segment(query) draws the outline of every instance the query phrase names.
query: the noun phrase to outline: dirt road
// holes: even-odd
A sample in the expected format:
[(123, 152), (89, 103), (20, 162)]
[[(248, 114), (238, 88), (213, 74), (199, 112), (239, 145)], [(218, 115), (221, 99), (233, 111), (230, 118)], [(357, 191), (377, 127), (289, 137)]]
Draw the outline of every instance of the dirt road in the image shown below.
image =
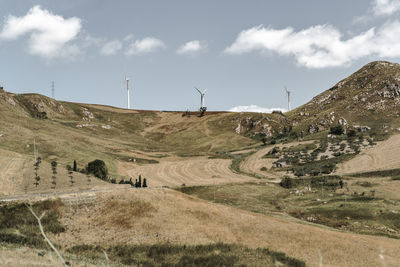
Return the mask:
[[(240, 166), (241, 170), (247, 173), (256, 174), (269, 178), (276, 178), (280, 175), (270, 170), (273, 166), (273, 163), (278, 159), (272, 158), (263, 158), (263, 156), (269, 152), (275, 146), (269, 146), (265, 148), (258, 151), (247, 158), (242, 162)], [(306, 141), (304, 142), (294, 142), (287, 144), (280, 144), (274, 145), (280, 148), (294, 146), (302, 144), (308, 144), (314, 141)], [(266, 168), (270, 171), (261, 171), (262, 166)]]

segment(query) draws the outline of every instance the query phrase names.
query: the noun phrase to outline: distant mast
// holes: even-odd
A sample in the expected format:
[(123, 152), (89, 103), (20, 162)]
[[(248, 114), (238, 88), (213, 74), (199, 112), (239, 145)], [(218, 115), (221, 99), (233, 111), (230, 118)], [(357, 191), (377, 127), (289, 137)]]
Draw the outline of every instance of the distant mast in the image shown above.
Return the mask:
[(285, 87), (285, 91), (287, 95), (288, 109), (289, 112), (291, 109), (291, 99), (290, 97), (292, 92), (288, 90), (287, 91), (287, 87)]
[(129, 78), (125, 76), (126, 85), (127, 95), (127, 109), (130, 109), (130, 95), (129, 84), (130, 78)]
[(52, 81), (51, 88), (51, 93), (53, 100), (55, 96), (55, 83), (56, 82)]

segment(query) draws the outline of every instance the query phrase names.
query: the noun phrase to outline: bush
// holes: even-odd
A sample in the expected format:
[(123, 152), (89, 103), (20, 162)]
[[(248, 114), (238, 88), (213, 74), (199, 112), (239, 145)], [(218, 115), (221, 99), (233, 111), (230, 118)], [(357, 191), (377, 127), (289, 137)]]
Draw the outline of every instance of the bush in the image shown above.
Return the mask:
[(350, 138), (352, 138), (356, 136), (357, 132), (353, 129), (352, 129), (348, 131), (347, 136)]
[(108, 170), (104, 161), (97, 159), (93, 161), (88, 163), (87, 170), (88, 173), (92, 173), (94, 176), (99, 178), (103, 180), (107, 180)]
[(293, 185), (292, 180), (290, 177), (285, 177), (281, 180), (280, 185), (281, 187), (289, 189), (292, 188)]
[(338, 125), (336, 126), (330, 127), (330, 134), (338, 135), (342, 135), (344, 133), (344, 129), (342, 125)]

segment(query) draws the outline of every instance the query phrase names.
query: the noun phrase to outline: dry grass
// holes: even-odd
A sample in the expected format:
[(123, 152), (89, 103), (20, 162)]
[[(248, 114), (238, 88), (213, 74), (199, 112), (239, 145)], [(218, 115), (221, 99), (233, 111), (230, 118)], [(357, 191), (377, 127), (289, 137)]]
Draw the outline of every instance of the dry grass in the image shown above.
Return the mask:
[(101, 226), (105, 226), (121, 228), (128, 228), (133, 226), (135, 222), (134, 218), (135, 219), (147, 217), (151, 217), (152, 214), (158, 210), (149, 203), (144, 201), (139, 200), (131, 202), (119, 200), (113, 200), (105, 202), (100, 213), (99, 222)]
[[(36, 249), (25, 247), (17, 247), (6, 245), (0, 245), (0, 266), (9, 267), (21, 266), (40, 267), (47, 267), (60, 266), (60, 263), (55, 253), (49, 251)], [(72, 266), (100, 266), (97, 264), (83, 261), (74, 257), (67, 255), (68, 261)]]
[(161, 163), (155, 164), (137, 165), (133, 163), (125, 162), (120, 162), (118, 165), (119, 172), (126, 176), (133, 177), (133, 180), (140, 175), (146, 178), (149, 186), (180, 186), (184, 183), (186, 186), (193, 185), (216, 184), (234, 182), (244, 182), (254, 180), (253, 178), (244, 175), (233, 173), (230, 168), (231, 163), (231, 159), (210, 159), (206, 157), (187, 157), (183, 158), (175, 157), (169, 157), (167, 158), (156, 159)]
[[(380, 262), (378, 256), (382, 247), (385, 251), (385, 256), (388, 266), (393, 266), (400, 261), (400, 240), (340, 232), (310, 225), (302, 224), (295, 220), (270, 217), (207, 202), (174, 191), (163, 189), (131, 189), (124, 192), (102, 194), (89, 206), (81, 205), (65, 206), (61, 220), (63, 224), (68, 225), (66, 232), (53, 237), (60, 244), (66, 247), (82, 244), (107, 244), (111, 245), (126, 244), (152, 244), (169, 242), (173, 244), (206, 244), (212, 242), (237, 243), (253, 248), (264, 247), (277, 251), (283, 252), (290, 256), (304, 260), (311, 266), (317, 266), (319, 261), (318, 250), (320, 248), (324, 261), (324, 266), (378, 266)], [(126, 228), (98, 224), (103, 215), (105, 202), (120, 198), (124, 201), (135, 203), (139, 200), (149, 203), (157, 210), (149, 217), (131, 217), (134, 227)]]
[(380, 142), (375, 146), (371, 148), (364, 151), (354, 158), (344, 163), (338, 165), (337, 173), (352, 173), (372, 171), (389, 169), (400, 168), (400, 134), (391, 136), (387, 141)]

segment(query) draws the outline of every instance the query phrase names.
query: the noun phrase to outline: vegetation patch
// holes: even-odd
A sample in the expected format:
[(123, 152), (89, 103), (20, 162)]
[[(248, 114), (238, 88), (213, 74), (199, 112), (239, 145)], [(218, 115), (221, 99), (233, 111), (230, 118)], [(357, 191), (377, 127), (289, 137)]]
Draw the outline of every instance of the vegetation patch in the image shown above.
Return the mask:
[(400, 175), (400, 168), (395, 168), (397, 169), (382, 170), (366, 172), (353, 174), (352, 174), (348, 176), (355, 177), (399, 177)]
[(104, 206), (100, 212), (102, 215), (99, 222), (101, 224), (119, 228), (128, 228), (133, 226), (136, 219), (140, 218), (149, 217), (154, 213), (157, 209), (147, 202), (142, 201), (138, 201), (128, 202), (120, 200), (111, 200), (106, 202)]
[(341, 177), (339, 176), (318, 176), (320, 177), (306, 178), (296, 178), (284, 177), (280, 183), (281, 186), (288, 189), (294, 188), (302, 186), (320, 187), (322, 186), (328, 188), (335, 188), (340, 186)]
[[(25, 203), (20, 203), (18, 204), (12, 204), (0, 206), (0, 242), (9, 243), (40, 248), (47, 248), (48, 246), (40, 232), (36, 218), (31, 213), (28, 209)], [(32, 209), (40, 216), (44, 211), (45, 213), (41, 221), (45, 232), (56, 234), (64, 232), (65, 228), (61, 225), (59, 220), (60, 216), (60, 209), (63, 205), (60, 200), (52, 201), (46, 200), (48, 201), (38, 202), (32, 205)]]
[(117, 264), (122, 264), (132, 266), (172, 266), (176, 267), (193, 266), (214, 266), (218, 267), (229, 266), (291, 266), (301, 267), (306, 265), (304, 262), (287, 256), (283, 253), (276, 252), (266, 249), (250, 249), (243, 246), (223, 244), (222, 243), (192, 246), (167, 244), (145, 245), (122, 245), (109, 247), (91, 246), (87, 245), (75, 246), (69, 249), (68, 252), (74, 254), (94, 260), (98, 260), (104, 258), (103, 251), (106, 251), (111, 262)]
[(306, 178), (284, 178), (281, 185), (248, 183), (240, 184), (230, 184), (211, 186), (185, 187), (180, 189), (180, 191), (206, 200), (249, 211), (273, 216), (279, 214), (289, 215), (308, 222), (320, 224), (342, 230), (365, 234), (387, 236), (393, 238), (400, 238), (400, 200), (387, 200), (377, 197), (374, 189), (366, 187), (360, 191), (360, 187), (354, 188), (349, 184), (349, 180), (345, 180), (341, 186), (341, 178), (337, 176), (321, 176)]

